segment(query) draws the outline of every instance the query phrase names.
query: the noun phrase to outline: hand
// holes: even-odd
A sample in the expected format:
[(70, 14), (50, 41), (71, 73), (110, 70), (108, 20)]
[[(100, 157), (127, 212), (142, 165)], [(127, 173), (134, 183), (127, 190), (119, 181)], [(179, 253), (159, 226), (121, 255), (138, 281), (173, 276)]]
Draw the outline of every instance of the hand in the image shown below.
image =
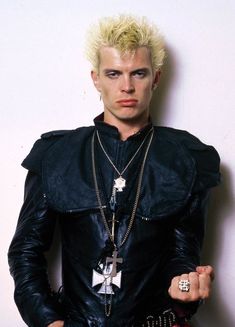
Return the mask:
[[(211, 283), (214, 278), (214, 274), (212, 266), (198, 266), (195, 272), (191, 272), (188, 274), (182, 274), (181, 276), (177, 276), (172, 279), (171, 284), (168, 290), (169, 295), (174, 299), (184, 302), (188, 302), (202, 300), (209, 298), (211, 287)], [(182, 279), (189, 280), (190, 284), (190, 288), (188, 292), (182, 292), (179, 288), (179, 281)]]
[(47, 326), (49, 327), (63, 327), (64, 325), (64, 321), (58, 320), (60, 321), (55, 321), (52, 323)]

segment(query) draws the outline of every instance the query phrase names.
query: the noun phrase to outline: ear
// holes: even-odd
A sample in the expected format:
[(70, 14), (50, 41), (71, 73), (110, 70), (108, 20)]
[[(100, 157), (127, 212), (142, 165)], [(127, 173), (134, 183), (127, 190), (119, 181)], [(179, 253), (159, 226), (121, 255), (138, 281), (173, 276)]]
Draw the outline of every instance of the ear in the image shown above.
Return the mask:
[(100, 83), (99, 74), (95, 71), (91, 71), (91, 77), (93, 81), (94, 85), (98, 92), (101, 92)]
[(160, 79), (161, 73), (161, 71), (159, 70), (155, 72), (155, 75), (152, 86), (152, 90), (156, 89), (158, 85)]

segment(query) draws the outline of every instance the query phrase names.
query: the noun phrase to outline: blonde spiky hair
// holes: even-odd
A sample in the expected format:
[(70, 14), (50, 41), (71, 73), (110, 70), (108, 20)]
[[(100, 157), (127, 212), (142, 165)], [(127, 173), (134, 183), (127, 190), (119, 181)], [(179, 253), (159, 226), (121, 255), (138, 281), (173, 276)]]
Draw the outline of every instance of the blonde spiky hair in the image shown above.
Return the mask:
[(86, 48), (86, 57), (91, 63), (94, 70), (98, 72), (99, 68), (99, 49), (104, 46), (113, 47), (119, 50), (123, 54), (130, 52), (134, 52), (139, 47), (145, 46), (150, 49), (152, 64), (154, 70), (159, 70), (162, 65), (165, 56), (164, 43), (163, 38), (159, 32), (158, 28), (154, 25), (149, 23), (145, 17), (138, 18), (130, 15), (118, 15), (120, 16), (102, 18), (97, 25), (93, 25), (88, 32)]

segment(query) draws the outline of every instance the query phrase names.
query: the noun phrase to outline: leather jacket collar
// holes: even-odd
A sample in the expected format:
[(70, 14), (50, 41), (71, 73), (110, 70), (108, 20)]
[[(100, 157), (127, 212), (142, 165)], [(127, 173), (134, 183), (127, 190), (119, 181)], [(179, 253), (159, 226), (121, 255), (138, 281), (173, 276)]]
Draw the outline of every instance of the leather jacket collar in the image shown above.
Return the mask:
[[(114, 126), (106, 123), (104, 121), (104, 113), (99, 114), (94, 120), (94, 124), (95, 126), (99, 131), (101, 133), (108, 136), (110, 138), (119, 139), (119, 133), (118, 129)], [(127, 140), (136, 139), (138, 141), (143, 138), (146, 134), (152, 127), (153, 126), (151, 120), (150, 118), (148, 124), (141, 129), (136, 133), (130, 136)]]

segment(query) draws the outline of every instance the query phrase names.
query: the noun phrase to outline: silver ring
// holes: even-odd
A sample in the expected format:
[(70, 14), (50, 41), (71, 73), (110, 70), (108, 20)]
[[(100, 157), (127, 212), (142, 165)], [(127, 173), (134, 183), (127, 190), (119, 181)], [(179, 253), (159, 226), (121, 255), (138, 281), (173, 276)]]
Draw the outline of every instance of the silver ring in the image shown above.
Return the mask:
[(185, 292), (189, 292), (190, 288), (190, 281), (187, 279), (181, 279), (178, 284), (178, 286), (180, 290), (180, 291)]

